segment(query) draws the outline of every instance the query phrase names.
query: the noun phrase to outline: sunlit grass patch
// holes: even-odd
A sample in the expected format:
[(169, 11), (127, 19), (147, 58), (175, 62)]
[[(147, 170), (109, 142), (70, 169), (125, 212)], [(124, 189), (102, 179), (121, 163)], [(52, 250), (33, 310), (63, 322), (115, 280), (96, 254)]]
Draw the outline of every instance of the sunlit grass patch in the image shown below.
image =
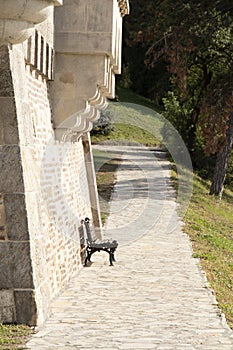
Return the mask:
[(155, 146), (159, 144), (159, 141), (148, 131), (138, 127), (139, 126), (118, 123), (114, 123), (116, 124), (113, 124), (113, 130), (107, 135), (93, 135), (92, 138), (92, 143), (111, 142), (109, 141), (114, 142), (117, 144), (125, 143), (134, 144), (141, 144), (147, 146)]
[(25, 325), (6, 325), (0, 324), (0, 349), (5, 350), (14, 350), (25, 349), (25, 344), (26, 340), (32, 332), (31, 328)]
[(197, 176), (195, 176), (193, 196), (185, 217), (185, 230), (192, 242), (195, 257), (200, 259), (200, 263), (207, 276), (208, 281), (211, 287), (215, 292), (220, 309), (224, 312), (229, 325), (233, 328), (233, 236), (232, 193), (228, 192), (227, 196), (223, 196), (221, 203), (213, 196), (208, 196), (210, 183), (205, 181)]

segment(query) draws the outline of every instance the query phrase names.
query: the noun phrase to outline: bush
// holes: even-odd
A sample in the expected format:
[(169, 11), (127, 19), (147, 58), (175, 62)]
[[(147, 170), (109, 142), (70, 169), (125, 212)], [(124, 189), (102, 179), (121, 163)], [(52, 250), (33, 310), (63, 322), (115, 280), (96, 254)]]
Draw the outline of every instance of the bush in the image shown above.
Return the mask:
[(113, 119), (112, 115), (110, 111), (103, 111), (105, 112), (101, 112), (100, 117), (93, 125), (93, 128), (91, 132), (91, 135), (108, 135), (112, 130), (113, 132), (114, 128), (112, 124), (112, 119)]

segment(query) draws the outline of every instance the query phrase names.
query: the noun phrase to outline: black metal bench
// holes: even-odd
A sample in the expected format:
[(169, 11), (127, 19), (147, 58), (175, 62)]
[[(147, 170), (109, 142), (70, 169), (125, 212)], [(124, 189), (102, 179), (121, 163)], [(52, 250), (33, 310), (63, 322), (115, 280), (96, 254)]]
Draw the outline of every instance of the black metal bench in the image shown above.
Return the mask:
[(110, 266), (113, 266), (113, 262), (115, 261), (115, 257), (114, 254), (116, 249), (119, 243), (115, 240), (100, 240), (95, 238), (94, 226), (93, 228), (90, 223), (90, 220), (87, 216), (85, 219), (80, 222), (84, 226), (86, 234), (86, 256), (84, 264), (84, 266), (88, 266), (88, 262), (91, 263), (91, 256), (96, 252), (104, 251), (108, 253), (109, 254), (109, 258)]

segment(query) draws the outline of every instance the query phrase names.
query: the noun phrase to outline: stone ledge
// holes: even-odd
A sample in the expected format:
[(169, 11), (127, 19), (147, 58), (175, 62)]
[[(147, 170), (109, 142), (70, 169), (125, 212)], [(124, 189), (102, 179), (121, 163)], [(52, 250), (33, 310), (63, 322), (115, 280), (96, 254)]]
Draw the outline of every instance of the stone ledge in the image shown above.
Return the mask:
[(32, 0), (28, 1), (24, 0), (0, 0), (0, 44), (9, 43), (13, 44), (17, 44), (21, 43), (27, 39), (31, 34), (31, 32), (35, 25), (40, 23), (44, 21), (53, 15), (53, 9), (54, 5), (61, 5), (60, 1), (46, 0)]

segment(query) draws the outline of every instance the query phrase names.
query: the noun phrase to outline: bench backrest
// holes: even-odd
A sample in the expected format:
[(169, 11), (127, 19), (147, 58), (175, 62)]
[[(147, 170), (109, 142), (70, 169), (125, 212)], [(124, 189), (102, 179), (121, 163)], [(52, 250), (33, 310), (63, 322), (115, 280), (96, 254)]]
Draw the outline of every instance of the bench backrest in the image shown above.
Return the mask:
[(95, 238), (95, 233), (93, 225), (92, 226), (91, 221), (87, 216), (85, 219), (80, 222), (84, 225), (85, 229), (88, 242), (90, 242), (94, 241), (96, 237)]

